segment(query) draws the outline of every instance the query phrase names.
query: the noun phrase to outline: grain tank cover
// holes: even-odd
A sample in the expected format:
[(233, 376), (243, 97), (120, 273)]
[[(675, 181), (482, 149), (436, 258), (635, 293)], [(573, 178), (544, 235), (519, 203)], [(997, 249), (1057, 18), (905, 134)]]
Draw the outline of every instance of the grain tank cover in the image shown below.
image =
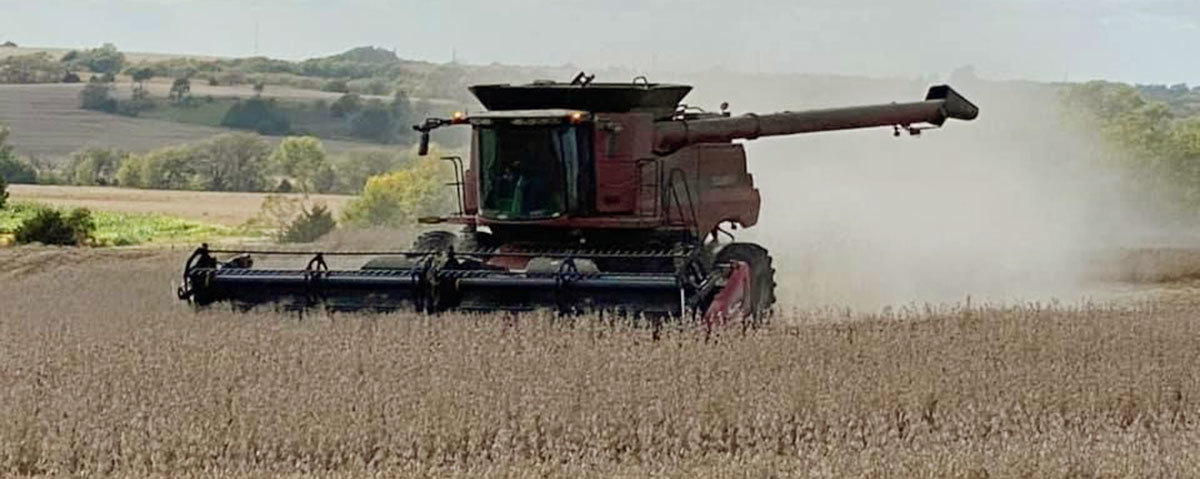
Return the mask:
[(498, 84), (473, 86), (469, 89), (488, 110), (572, 109), (593, 112), (610, 112), (614, 113), (637, 112), (653, 113), (656, 118), (669, 117), (692, 87), (688, 85), (648, 83), (601, 83), (595, 82), (583, 84), (544, 82), (536, 82), (531, 84), (520, 85)]

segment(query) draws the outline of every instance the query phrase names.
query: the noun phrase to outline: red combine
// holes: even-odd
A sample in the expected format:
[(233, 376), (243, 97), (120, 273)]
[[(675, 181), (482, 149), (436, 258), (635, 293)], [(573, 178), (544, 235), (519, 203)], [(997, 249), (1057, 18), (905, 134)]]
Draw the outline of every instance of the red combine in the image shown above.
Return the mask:
[[(741, 116), (692, 110), (679, 106), (691, 86), (647, 83), (596, 83), (581, 75), (570, 83), (538, 82), (526, 85), (483, 85), (470, 88), (487, 111), (429, 119), (414, 128), (421, 132), (421, 154), (426, 153), (432, 129), (459, 125), (472, 128), (470, 158), (454, 158), (459, 209), (456, 214), (421, 221), (460, 225), (456, 230), (423, 233), (410, 250), (384, 253), (314, 253), (305, 270), (254, 269), (251, 256), (270, 252), (222, 251), (201, 247), (187, 262), (180, 297), (202, 306), (226, 300), (243, 308), (267, 303), (288, 308), (322, 307), (336, 311), (523, 311), (547, 309), (563, 313), (606, 311), (657, 317), (697, 314), (710, 323), (761, 318), (775, 304), (773, 262), (764, 246), (736, 241), (727, 230), (756, 225), (762, 200), (748, 171), (743, 146), (736, 139), (885, 126), (915, 134), (953, 119), (972, 120), (979, 109), (948, 86), (932, 86), (923, 101)], [(375, 255), (358, 269), (329, 269), (324, 259), (334, 255)], [(233, 260), (218, 260), (221, 254), (238, 254)]]

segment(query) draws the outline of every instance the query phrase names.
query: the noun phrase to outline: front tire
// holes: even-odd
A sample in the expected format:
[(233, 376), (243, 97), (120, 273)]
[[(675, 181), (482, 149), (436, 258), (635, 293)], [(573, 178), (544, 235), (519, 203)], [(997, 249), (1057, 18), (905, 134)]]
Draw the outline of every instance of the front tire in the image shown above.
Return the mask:
[(766, 249), (759, 245), (751, 243), (731, 243), (723, 247), (718, 251), (715, 261), (718, 264), (740, 261), (745, 262), (750, 268), (751, 280), (750, 291), (748, 295), (749, 316), (755, 324), (764, 323), (772, 314), (776, 300), (775, 291), (776, 284), (772, 258)]

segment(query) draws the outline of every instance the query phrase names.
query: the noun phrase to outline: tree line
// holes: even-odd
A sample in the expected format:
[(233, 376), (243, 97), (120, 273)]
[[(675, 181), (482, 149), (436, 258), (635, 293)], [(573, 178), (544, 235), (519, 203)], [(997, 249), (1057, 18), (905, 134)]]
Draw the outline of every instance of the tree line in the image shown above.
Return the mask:
[(117, 186), (134, 188), (256, 192), (296, 192), (358, 194), (370, 177), (407, 167), (414, 161), (411, 152), (380, 149), (358, 149), (335, 155), (327, 155), (320, 140), (312, 137), (288, 137), (275, 146), (267, 139), (256, 134), (236, 133), (220, 135), (198, 143), (170, 146), (140, 154), (105, 148), (89, 148), (74, 152), (64, 166), (56, 168), (17, 156), (7, 143), (8, 130), (0, 126), (0, 174), (11, 183), (34, 184), (60, 184), (86, 186)]
[[(1069, 85), (1062, 90), (1062, 100), (1067, 112), (1072, 116), (1069, 120), (1083, 123), (1114, 153), (1110, 159), (1134, 174), (1142, 187), (1160, 196), (1165, 195), (1182, 207), (1200, 211), (1200, 116), (1181, 113), (1169, 104), (1147, 98), (1146, 87), (1100, 81)], [(1181, 98), (1192, 94), (1183, 86), (1170, 88)]]

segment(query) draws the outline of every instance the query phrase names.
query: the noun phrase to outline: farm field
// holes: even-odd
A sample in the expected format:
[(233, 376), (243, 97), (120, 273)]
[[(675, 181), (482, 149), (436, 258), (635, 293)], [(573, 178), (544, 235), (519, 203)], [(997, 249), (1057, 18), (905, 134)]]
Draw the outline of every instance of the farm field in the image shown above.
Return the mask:
[[(64, 207), (85, 207), (90, 209), (125, 213), (153, 213), (232, 226), (240, 226), (257, 215), (267, 193), (245, 193), (151, 190), (102, 187), (59, 186), (39, 185), (9, 185), (9, 194), (14, 201), (29, 201)], [(340, 195), (310, 195), (310, 199), (326, 204), (336, 215), (352, 197)]]
[(786, 312), (764, 330), (730, 330), (712, 336), (687, 325), (668, 326), (655, 341), (652, 330), (615, 325), (589, 318), (566, 322), (542, 317), (475, 317), (235, 315), (221, 311), (194, 313), (171, 295), (184, 253), (150, 249), (102, 250), (23, 247), (0, 251), (0, 363), (0, 474), (228, 477), (319, 476), (561, 476), (776, 477), (786, 476), (1059, 477), (1185, 476), (1200, 469), (1200, 333), (1193, 323), (1200, 309), (1200, 283), (1174, 282), (1122, 303), (929, 306), (895, 310), (886, 315)]
[[(238, 131), (236, 130), (108, 114), (80, 109), (78, 96), (83, 84), (39, 84), (35, 85), (0, 85), (0, 124), (11, 128), (10, 143), (18, 154), (49, 160), (60, 160), (81, 149), (92, 147), (115, 148), (135, 152), (142, 152), (167, 146), (204, 140), (220, 134)], [(337, 152), (379, 145), (339, 140), (322, 140), (328, 152)]]
[[(135, 52), (123, 52), (126, 56), (126, 60), (132, 63), (160, 61), (175, 59), (186, 58), (200, 60), (214, 60), (220, 58), (215, 56), (185, 54), (163, 53)], [(60, 58), (64, 55), (73, 50), (80, 50), (80, 48), (70, 48), (36, 47), (24, 46), (26, 47), (0, 47), (0, 58), (41, 53), (45, 53), (54, 58)]]

